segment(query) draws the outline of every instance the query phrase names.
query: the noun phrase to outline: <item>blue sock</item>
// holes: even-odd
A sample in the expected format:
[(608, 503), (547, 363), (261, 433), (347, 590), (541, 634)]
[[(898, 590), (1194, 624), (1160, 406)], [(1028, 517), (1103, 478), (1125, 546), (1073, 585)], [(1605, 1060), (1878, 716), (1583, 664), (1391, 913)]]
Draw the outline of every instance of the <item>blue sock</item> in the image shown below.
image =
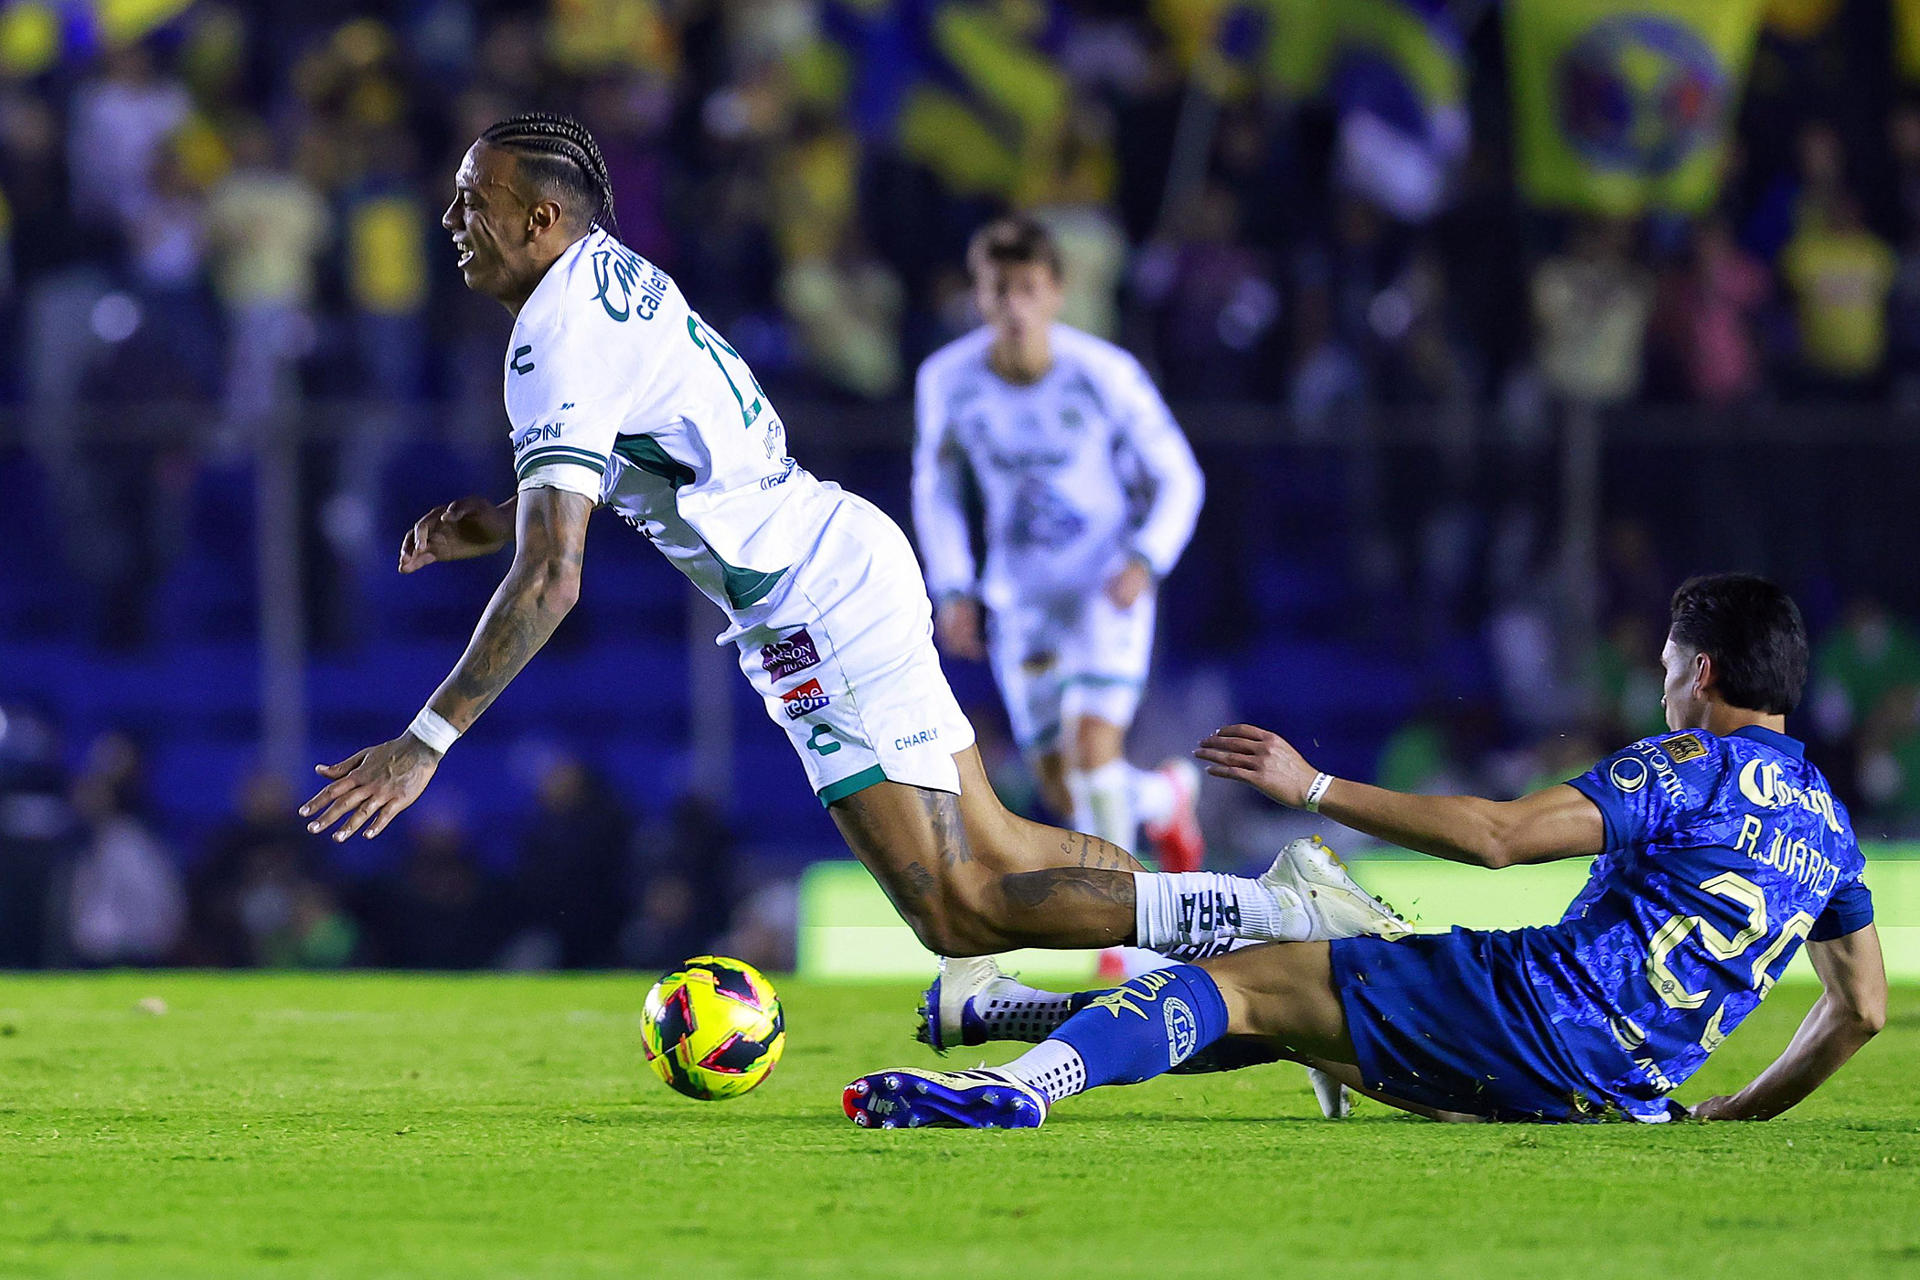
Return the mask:
[(1165, 1072), (1226, 1035), (1228, 1012), (1217, 985), (1204, 970), (1192, 965), (1177, 965), (1141, 975), (1108, 992), (1095, 997), (1054, 1032), (1052, 1038), (1073, 1047), (1085, 1064), (1085, 1087), (1144, 1081)]

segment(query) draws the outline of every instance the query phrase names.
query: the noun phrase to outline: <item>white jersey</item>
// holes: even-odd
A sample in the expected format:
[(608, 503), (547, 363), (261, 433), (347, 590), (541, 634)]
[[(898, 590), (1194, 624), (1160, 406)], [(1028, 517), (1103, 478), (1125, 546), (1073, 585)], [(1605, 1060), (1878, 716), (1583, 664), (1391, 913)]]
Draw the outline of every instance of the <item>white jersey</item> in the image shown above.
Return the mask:
[[(1142, 558), (1158, 578), (1171, 571), (1191, 536), (1203, 496), (1203, 478), (1188, 444), (1144, 369), (1124, 349), (1058, 323), (1049, 331), (1053, 364), (1036, 383), (1018, 387), (1000, 378), (987, 364), (992, 331), (981, 327), (935, 352), (920, 368), (916, 385), (916, 439), (913, 482), (914, 517), (927, 580), (936, 597), (953, 593), (976, 594), (992, 609), (1097, 591), (1132, 555)], [(985, 571), (977, 572), (963, 499), (970, 475), (985, 508)], [(1136, 513), (1129, 491), (1138, 479), (1152, 492), (1145, 514)]]
[(509, 343), (504, 385), (519, 488), (549, 487), (579, 493), (606, 505), (638, 529), (741, 627), (741, 612), (768, 600), (813, 547), (834, 506), (834, 493), (788, 457), (784, 427), (740, 355), (691, 310), (679, 289), (663, 271), (597, 228), (557, 258), (521, 309)]

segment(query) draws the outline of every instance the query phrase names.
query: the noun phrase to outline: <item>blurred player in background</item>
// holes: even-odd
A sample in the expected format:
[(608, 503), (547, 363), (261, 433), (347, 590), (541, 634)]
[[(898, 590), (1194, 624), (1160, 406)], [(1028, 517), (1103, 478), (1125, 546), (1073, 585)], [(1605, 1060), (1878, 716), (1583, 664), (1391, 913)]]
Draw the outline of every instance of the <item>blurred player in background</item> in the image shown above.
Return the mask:
[[(1212, 772), (1406, 848), (1490, 869), (1594, 855), (1590, 880), (1556, 926), (1250, 947), (1221, 958), (1144, 974), (1108, 993), (1053, 998), (1054, 1035), (1006, 1068), (946, 1074), (901, 1069), (856, 1079), (843, 1098), (850, 1119), (876, 1126), (1036, 1127), (1056, 1100), (1098, 1085), (1137, 1082), (1169, 1070), (1228, 1035), (1260, 1038), (1389, 1104), (1440, 1119), (1567, 1121), (1622, 1116), (1638, 1121), (1768, 1119), (1794, 1106), (1833, 1074), (1885, 1024), (1888, 990), (1863, 860), (1845, 809), (1784, 726), (1807, 680), (1808, 647), (1798, 607), (1774, 584), (1745, 574), (1689, 580), (1675, 595), (1663, 659), (1668, 732), (1614, 753), (1582, 776), (1511, 802), (1398, 793), (1318, 773), (1280, 736), (1244, 724), (1220, 730), (1197, 751)], [(1738, 1092), (1684, 1107), (1669, 1098), (1760, 1003), (1805, 941), (1823, 992), (1780, 1058)], [(1030, 988), (1023, 1027), (1045, 1021)]]
[[(1149, 670), (1158, 582), (1171, 571), (1192, 535), (1204, 492), (1201, 472), (1185, 439), (1143, 367), (1123, 349), (1057, 321), (1064, 298), (1061, 254), (1046, 229), (1030, 217), (997, 218), (975, 234), (966, 259), (983, 325), (931, 355), (917, 373), (913, 511), (940, 639), (949, 652), (971, 660), (989, 657), (1017, 740), (1034, 768), (1047, 804), (1076, 828), (1132, 851), (1143, 828), (1164, 871), (1196, 871), (1205, 854), (1195, 810), (1199, 770), (1183, 759), (1146, 771), (1127, 762), (1123, 746)], [(975, 493), (984, 509), (985, 565), (976, 568), (967, 503)], [(1136, 954), (1133, 969), (1153, 962)]]
[[(742, 357), (692, 309), (671, 278), (616, 239), (608, 171), (590, 132), (571, 118), (529, 114), (492, 125), (465, 155), (444, 222), (467, 286), (501, 301), (516, 318), (502, 367), (519, 489), (506, 503), (466, 498), (423, 516), (402, 542), (400, 572), (514, 548), (513, 559), (459, 662), (402, 735), (317, 770), (330, 781), (300, 809), (311, 830), (375, 837), (422, 793), (445, 753), (544, 644), (579, 596), (587, 519), (602, 504), (635, 527), (726, 614), (742, 669), (795, 749), (823, 806), (924, 944), (940, 955), (972, 957), (1020, 946), (1097, 947), (1130, 942), (1187, 955), (1210, 954), (1242, 941), (1322, 936), (1338, 902), (1382, 930), (1399, 925), (1347, 877), (1282, 856), (1261, 880), (1197, 872), (1147, 874), (1122, 846), (1020, 819), (996, 798), (932, 644), (931, 604), (910, 544), (872, 504), (812, 476), (787, 454), (785, 429)], [(653, 674), (611, 669), (580, 696), (603, 714), (619, 715), (622, 685)]]

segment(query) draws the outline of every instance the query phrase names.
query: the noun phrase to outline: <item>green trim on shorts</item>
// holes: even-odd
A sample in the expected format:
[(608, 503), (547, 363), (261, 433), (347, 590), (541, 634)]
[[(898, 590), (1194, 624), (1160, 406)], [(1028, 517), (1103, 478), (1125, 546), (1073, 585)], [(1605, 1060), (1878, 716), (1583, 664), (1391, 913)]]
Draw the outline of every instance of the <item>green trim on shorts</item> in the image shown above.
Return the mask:
[(883, 767), (876, 764), (822, 788), (817, 794), (821, 804), (825, 807), (860, 791), (887, 780)]

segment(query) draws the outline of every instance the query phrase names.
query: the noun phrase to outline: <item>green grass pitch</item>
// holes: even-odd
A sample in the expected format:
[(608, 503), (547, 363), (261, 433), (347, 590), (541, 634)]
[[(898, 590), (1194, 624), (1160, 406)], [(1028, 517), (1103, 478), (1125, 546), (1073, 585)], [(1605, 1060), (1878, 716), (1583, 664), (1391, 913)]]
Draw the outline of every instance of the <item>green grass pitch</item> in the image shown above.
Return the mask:
[[(1300, 1069), (1285, 1065), (1106, 1091), (1064, 1106), (1039, 1133), (860, 1132), (840, 1115), (839, 1087), (860, 1070), (934, 1060), (910, 1041), (912, 987), (780, 983), (790, 1027), (785, 1062), (756, 1094), (725, 1104), (685, 1101), (656, 1083), (639, 1057), (635, 1019), (646, 977), (112, 975), (0, 979), (0, 1276), (291, 1277), (1208, 1277), (1844, 1277), (1920, 1275), (1920, 989), (1897, 990), (1890, 1029), (1799, 1113), (1766, 1125), (1446, 1128), (1365, 1106), (1347, 1123), (1319, 1121)], [(1806, 986), (1783, 985), (1681, 1096), (1691, 1099), (1738, 1084), (1782, 1046), (1811, 996)]]

